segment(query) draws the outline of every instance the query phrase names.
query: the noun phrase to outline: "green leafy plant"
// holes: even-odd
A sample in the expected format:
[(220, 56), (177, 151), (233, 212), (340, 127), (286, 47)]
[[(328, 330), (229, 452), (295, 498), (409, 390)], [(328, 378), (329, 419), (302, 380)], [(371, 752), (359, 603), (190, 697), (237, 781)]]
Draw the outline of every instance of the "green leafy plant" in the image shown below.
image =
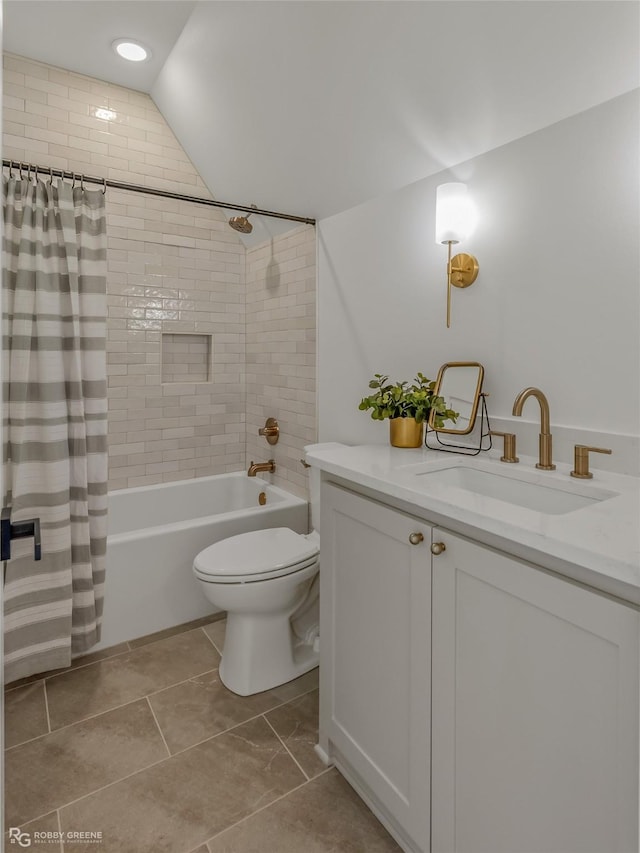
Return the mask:
[(358, 409), (362, 411), (372, 410), (371, 419), (378, 420), (413, 417), (417, 423), (421, 423), (429, 418), (431, 410), (435, 410), (434, 423), (435, 428), (443, 428), (446, 420), (456, 421), (459, 413), (450, 409), (443, 397), (433, 394), (436, 383), (419, 372), (410, 386), (408, 381), (389, 383), (389, 376), (376, 373), (368, 386), (376, 393), (362, 399)]

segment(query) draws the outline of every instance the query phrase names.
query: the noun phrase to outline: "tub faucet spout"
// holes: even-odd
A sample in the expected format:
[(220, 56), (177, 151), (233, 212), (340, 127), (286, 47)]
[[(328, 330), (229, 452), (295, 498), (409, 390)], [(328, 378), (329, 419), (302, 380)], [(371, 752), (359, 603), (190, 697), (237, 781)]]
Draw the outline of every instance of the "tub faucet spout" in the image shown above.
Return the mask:
[(268, 461), (261, 463), (254, 463), (252, 460), (247, 473), (249, 477), (255, 477), (257, 473), (262, 472), (274, 473), (276, 468), (275, 461), (272, 459)]
[(540, 405), (541, 421), (539, 440), (539, 461), (535, 467), (542, 470), (555, 470), (556, 466), (552, 462), (552, 437), (550, 431), (550, 418), (549, 405), (546, 397), (542, 391), (534, 387), (529, 387), (522, 390), (515, 399), (512, 412), (513, 416), (521, 416), (524, 403), (530, 396), (535, 397)]

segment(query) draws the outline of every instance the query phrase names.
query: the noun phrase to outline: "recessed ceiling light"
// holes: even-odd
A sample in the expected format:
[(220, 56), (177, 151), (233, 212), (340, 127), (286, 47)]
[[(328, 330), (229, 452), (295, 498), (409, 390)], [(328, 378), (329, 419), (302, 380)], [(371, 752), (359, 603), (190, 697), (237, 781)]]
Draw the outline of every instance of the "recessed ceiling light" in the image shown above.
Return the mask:
[(114, 41), (112, 45), (117, 54), (124, 59), (135, 62), (140, 62), (148, 59), (151, 55), (150, 51), (140, 43), (131, 39), (122, 38)]

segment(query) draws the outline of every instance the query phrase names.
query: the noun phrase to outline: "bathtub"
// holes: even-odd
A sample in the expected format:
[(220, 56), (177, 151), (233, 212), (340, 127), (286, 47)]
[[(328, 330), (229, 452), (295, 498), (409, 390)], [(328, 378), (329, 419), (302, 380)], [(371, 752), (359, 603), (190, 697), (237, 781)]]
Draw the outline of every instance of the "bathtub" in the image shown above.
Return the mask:
[[(258, 529), (286, 526), (299, 533), (308, 533), (308, 503), (258, 478), (248, 478), (245, 471), (199, 478), (172, 483), (113, 491), (109, 493), (109, 530), (107, 544), (105, 595), (101, 642), (90, 651), (98, 650), (215, 613), (215, 608), (204, 598), (192, 573), (192, 562), (197, 553), (212, 543), (233, 535)], [(264, 506), (259, 503), (260, 492), (267, 496)]]

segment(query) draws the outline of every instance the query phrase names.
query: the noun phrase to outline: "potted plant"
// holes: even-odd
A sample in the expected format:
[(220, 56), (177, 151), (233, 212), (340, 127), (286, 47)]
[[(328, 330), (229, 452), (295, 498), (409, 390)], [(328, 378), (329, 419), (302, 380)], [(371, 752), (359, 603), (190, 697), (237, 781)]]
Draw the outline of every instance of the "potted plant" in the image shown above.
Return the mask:
[(433, 409), (435, 413), (433, 422), (435, 427), (443, 427), (446, 420), (456, 421), (458, 414), (449, 408), (443, 397), (434, 394), (435, 383), (419, 372), (410, 386), (407, 381), (391, 384), (387, 375), (375, 374), (368, 387), (375, 392), (370, 396), (364, 397), (359, 404), (359, 409), (363, 411), (372, 410), (371, 415), (372, 420), (390, 419), (390, 444), (396, 447), (421, 447), (423, 438), (423, 425), (428, 419)]

